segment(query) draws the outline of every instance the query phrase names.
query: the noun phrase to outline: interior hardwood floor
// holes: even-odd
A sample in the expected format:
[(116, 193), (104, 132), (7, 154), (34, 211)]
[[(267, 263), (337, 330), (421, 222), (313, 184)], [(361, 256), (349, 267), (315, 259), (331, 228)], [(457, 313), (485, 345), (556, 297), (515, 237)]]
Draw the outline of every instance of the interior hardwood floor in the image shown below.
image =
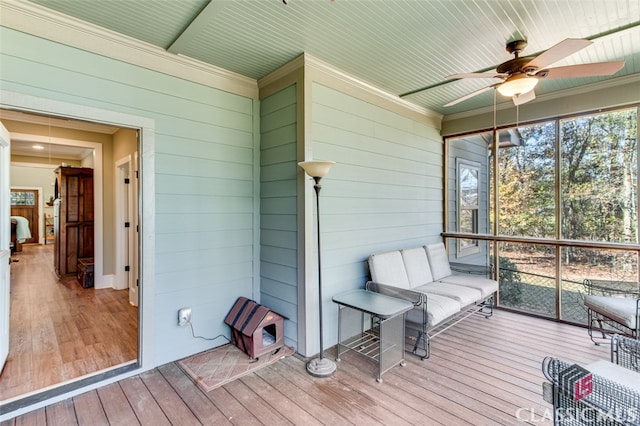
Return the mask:
[(83, 288), (74, 277), (57, 278), (53, 266), (53, 245), (23, 245), (23, 250), (11, 256), (19, 261), (11, 264), (11, 285), (10, 348), (7, 362), (0, 376), (0, 402), (137, 359), (137, 325), (138, 309), (128, 303), (128, 290), (122, 290)]
[[(471, 318), (446, 331), (433, 340), (431, 357), (423, 361), (407, 353), (406, 367), (396, 366), (383, 375), (382, 384), (375, 381), (376, 366), (352, 351), (342, 355), (336, 373), (331, 378), (313, 378), (306, 372), (305, 360), (295, 356), (288, 357), (207, 393), (203, 392), (174, 362), (6, 421), (0, 426), (72, 424), (89, 425), (201, 425), (393, 425), (552, 425), (550, 404), (543, 401), (541, 362), (548, 355), (583, 364), (600, 359), (609, 359), (609, 347), (595, 346), (590, 340), (585, 329), (498, 310), (491, 319)], [(325, 352), (328, 357), (335, 358), (335, 347)]]

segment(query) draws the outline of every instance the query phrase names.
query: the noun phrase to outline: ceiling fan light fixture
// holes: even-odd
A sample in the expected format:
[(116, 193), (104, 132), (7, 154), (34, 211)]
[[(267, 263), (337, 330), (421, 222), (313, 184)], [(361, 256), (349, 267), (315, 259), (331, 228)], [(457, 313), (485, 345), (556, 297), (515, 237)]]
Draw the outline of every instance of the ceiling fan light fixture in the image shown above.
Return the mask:
[(533, 90), (538, 83), (538, 79), (535, 77), (529, 76), (525, 74), (517, 74), (510, 77), (503, 83), (498, 86), (497, 89), (500, 94), (506, 97), (511, 97), (524, 94), (529, 92)]

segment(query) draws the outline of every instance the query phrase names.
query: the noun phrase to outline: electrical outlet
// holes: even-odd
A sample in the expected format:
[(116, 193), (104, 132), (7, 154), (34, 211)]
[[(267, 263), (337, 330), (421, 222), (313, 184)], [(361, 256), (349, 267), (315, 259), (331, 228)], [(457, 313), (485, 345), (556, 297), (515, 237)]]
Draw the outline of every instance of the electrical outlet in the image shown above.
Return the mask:
[(191, 321), (191, 315), (192, 311), (191, 308), (183, 308), (178, 311), (178, 325), (180, 326), (184, 326), (188, 325)]

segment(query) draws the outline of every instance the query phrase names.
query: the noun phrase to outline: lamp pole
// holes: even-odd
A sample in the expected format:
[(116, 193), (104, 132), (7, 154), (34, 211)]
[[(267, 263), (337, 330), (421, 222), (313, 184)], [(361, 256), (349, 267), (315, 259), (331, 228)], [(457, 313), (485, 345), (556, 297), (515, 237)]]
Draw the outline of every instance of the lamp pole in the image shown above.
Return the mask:
[(319, 319), (319, 328), (320, 346), (319, 357), (311, 360), (307, 365), (307, 370), (310, 375), (317, 377), (327, 377), (332, 375), (336, 370), (336, 366), (334, 362), (328, 359), (324, 358), (323, 335), (322, 284), (321, 252), (320, 223), (320, 203), (319, 201), (321, 188), (320, 181), (327, 174), (329, 170), (335, 163), (331, 161), (319, 161), (309, 161), (298, 163), (310, 177), (314, 179), (314, 188), (316, 195), (316, 219), (317, 241), (318, 281), (318, 291), (319, 299), (318, 303)]

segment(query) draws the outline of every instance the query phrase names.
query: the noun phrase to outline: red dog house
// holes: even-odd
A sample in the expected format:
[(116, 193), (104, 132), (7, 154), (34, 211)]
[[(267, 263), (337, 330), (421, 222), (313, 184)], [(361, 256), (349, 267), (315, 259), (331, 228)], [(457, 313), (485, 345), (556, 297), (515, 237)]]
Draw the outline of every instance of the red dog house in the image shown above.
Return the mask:
[(284, 338), (283, 325), (284, 317), (273, 311), (251, 300), (241, 296), (235, 303), (231, 310), (227, 315), (224, 322), (231, 327), (231, 342), (248, 355), (252, 360), (262, 355), (276, 350), (284, 346)]

